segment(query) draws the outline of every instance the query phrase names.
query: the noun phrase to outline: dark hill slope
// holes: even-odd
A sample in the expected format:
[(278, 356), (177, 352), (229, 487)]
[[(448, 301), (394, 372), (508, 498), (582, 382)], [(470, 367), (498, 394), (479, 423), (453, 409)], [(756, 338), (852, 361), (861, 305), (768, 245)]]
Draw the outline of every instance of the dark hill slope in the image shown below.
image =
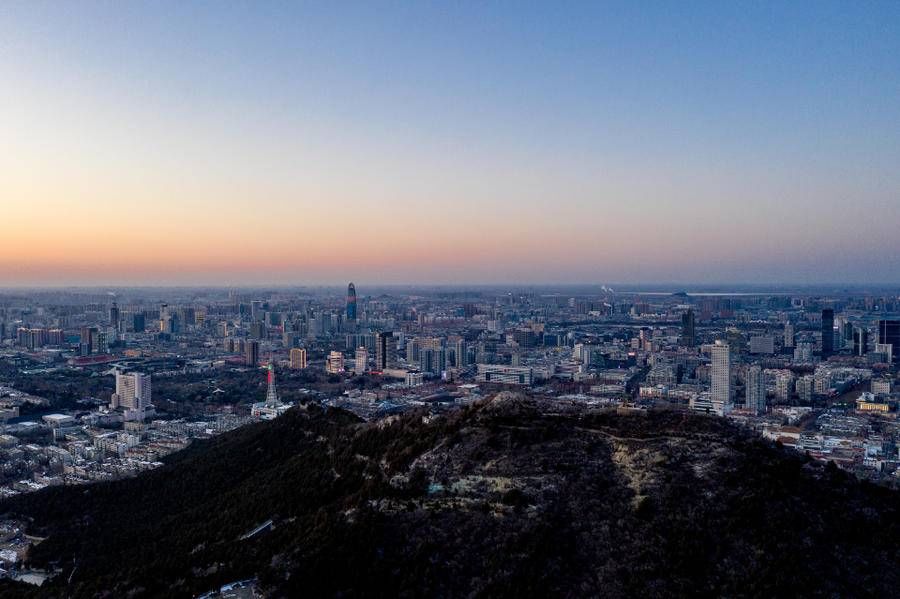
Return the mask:
[[(666, 412), (632, 415), (566, 410), (503, 393), (492, 401), (428, 421), (420, 413), (364, 425), (343, 411), (294, 411), (272, 423), (255, 425), (195, 446), (174, 457), (168, 465), (135, 479), (87, 487), (49, 490), (4, 503), (2, 511), (33, 518), (33, 531), (50, 536), (32, 552), (35, 564), (59, 563), (65, 571), (40, 595), (186, 596), (255, 574), (274, 596), (632, 596), (763, 595), (896, 596), (900, 581), (900, 496), (773, 447), (719, 419)], [(271, 518), (275, 528), (243, 541), (240, 536)], [(73, 567), (78, 564), (69, 587), (63, 584)]]

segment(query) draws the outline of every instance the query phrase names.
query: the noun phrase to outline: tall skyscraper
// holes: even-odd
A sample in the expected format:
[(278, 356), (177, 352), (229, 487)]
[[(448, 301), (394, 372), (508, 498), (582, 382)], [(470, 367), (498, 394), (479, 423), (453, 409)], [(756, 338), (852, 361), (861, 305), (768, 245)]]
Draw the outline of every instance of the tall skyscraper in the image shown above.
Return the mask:
[(152, 395), (150, 376), (139, 373), (126, 373), (116, 372), (116, 390), (111, 399), (110, 405), (111, 409), (122, 408), (137, 410), (148, 407), (151, 403)]
[(891, 345), (893, 361), (897, 361), (900, 354), (900, 320), (883, 320), (877, 321), (877, 344)]
[(116, 302), (114, 301), (111, 306), (109, 310), (109, 322), (110, 326), (119, 331), (120, 325), (120, 312)]
[(794, 325), (790, 322), (786, 322), (784, 326), (784, 339), (783, 346), (786, 348), (793, 348), (795, 343), (795, 330)]
[(465, 340), (461, 339), (456, 341), (455, 348), (455, 366), (459, 368), (464, 368), (468, 364), (467, 347)]
[(864, 327), (856, 327), (854, 330), (854, 354), (858, 356), (865, 356), (868, 352), (868, 330)]
[(745, 383), (746, 393), (745, 408), (757, 414), (765, 412), (766, 404), (766, 391), (765, 380), (762, 373), (762, 368), (758, 365), (752, 365), (747, 370), (747, 374)]
[(354, 373), (360, 375), (366, 372), (368, 364), (368, 350), (364, 347), (358, 347), (355, 353), (355, 358)]
[(821, 330), (822, 334), (822, 356), (828, 356), (832, 354), (834, 350), (834, 309), (822, 309), (822, 316)]
[(307, 366), (307, 350), (304, 348), (294, 348), (290, 350), (290, 369), (305, 369)]
[(725, 340), (716, 340), (715, 344), (710, 347), (711, 363), (710, 377), (711, 381), (711, 399), (716, 413), (721, 415), (727, 413), (731, 410), (731, 374), (730, 347)]
[(255, 321), (254, 322), (263, 320), (264, 315), (263, 304), (263, 300), (251, 300), (251, 321)]
[(682, 316), (682, 328), (681, 345), (688, 347), (694, 347), (696, 344), (695, 321), (695, 316), (692, 309), (688, 309)]
[(383, 370), (397, 368), (397, 344), (396, 339), (391, 331), (386, 331), (377, 333), (376, 344), (376, 370)]
[(357, 317), (357, 299), (355, 287), (353, 282), (350, 282), (348, 286), (346, 310), (346, 314), (348, 321), (356, 321)]
[(257, 366), (259, 362), (259, 342), (255, 340), (248, 340), (245, 345), (244, 361), (246, 366)]
[(146, 328), (146, 318), (144, 312), (132, 314), (132, 328), (134, 332), (139, 333), (145, 332)]

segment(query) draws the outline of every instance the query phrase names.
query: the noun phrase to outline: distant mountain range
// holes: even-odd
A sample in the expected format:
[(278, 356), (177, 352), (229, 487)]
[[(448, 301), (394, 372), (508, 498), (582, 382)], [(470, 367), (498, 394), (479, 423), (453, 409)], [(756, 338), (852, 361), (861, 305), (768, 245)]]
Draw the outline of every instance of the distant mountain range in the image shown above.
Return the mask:
[(96, 597), (190, 597), (235, 580), (256, 578), (262, 591), (274, 597), (448, 597), (895, 596), (900, 588), (900, 493), (864, 482), (772, 445), (717, 418), (662, 411), (619, 414), (506, 392), (438, 418), (417, 412), (366, 424), (342, 410), (295, 409), (275, 421), (253, 425), (194, 445), (168, 459), (167, 465), (132, 479), (83, 487), (53, 488), (3, 502), (0, 512), (31, 520), (31, 533), (46, 537), (28, 557), (35, 566), (57, 566), (62, 573), (40, 588), (6, 582), (0, 588), (2, 596)]

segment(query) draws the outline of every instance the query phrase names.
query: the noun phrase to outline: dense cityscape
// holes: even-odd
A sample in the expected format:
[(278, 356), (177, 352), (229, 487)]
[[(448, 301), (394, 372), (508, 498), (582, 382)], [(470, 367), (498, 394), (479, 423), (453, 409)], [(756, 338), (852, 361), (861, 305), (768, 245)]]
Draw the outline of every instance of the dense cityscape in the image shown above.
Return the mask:
[(27, 599), (210, 599), (418, 597), (450, 598), (896, 597), (900, 588), (900, 33), (900, 1), (788, 3), (500, 2), (360, 2), (0, 1), (0, 596)]
[[(615, 291), (607, 287), (562, 289), (386, 289), (371, 293), (350, 283), (345, 295), (333, 289), (218, 290), (160, 289), (7, 291), (0, 301), (3, 370), (0, 376), (2, 496), (7, 497), (56, 485), (75, 485), (130, 476), (159, 465), (161, 458), (191, 443), (259, 420), (276, 418), (291, 406), (312, 403), (346, 409), (368, 420), (423, 407), (435, 413), (475, 401), (498, 389), (525, 388), (558, 402), (634, 410), (661, 408), (724, 416), (776, 442), (874, 481), (896, 486), (900, 472), (896, 346), (900, 348), (900, 299), (897, 295), (850, 291), (823, 293), (777, 292), (704, 293)], [(10, 532), (0, 554), (5, 569), (13, 572), (29, 541)]]

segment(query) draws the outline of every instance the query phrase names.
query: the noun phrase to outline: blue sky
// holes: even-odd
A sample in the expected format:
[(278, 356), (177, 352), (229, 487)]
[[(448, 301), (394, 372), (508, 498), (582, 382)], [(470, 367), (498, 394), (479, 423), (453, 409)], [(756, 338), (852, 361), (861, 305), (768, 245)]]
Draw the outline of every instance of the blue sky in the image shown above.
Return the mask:
[[(123, 283), (214, 282), (335, 282), (350, 279), (389, 283), (500, 282), (900, 282), (900, 3), (633, 3), (21, 3), (0, 4), (0, 96), (0, 172), (0, 194), (17, 232), (0, 243), (0, 283), (71, 282)], [(38, 249), (26, 242), (36, 225), (52, 231)], [(98, 238), (78, 238), (93, 226), (106, 233)]]

